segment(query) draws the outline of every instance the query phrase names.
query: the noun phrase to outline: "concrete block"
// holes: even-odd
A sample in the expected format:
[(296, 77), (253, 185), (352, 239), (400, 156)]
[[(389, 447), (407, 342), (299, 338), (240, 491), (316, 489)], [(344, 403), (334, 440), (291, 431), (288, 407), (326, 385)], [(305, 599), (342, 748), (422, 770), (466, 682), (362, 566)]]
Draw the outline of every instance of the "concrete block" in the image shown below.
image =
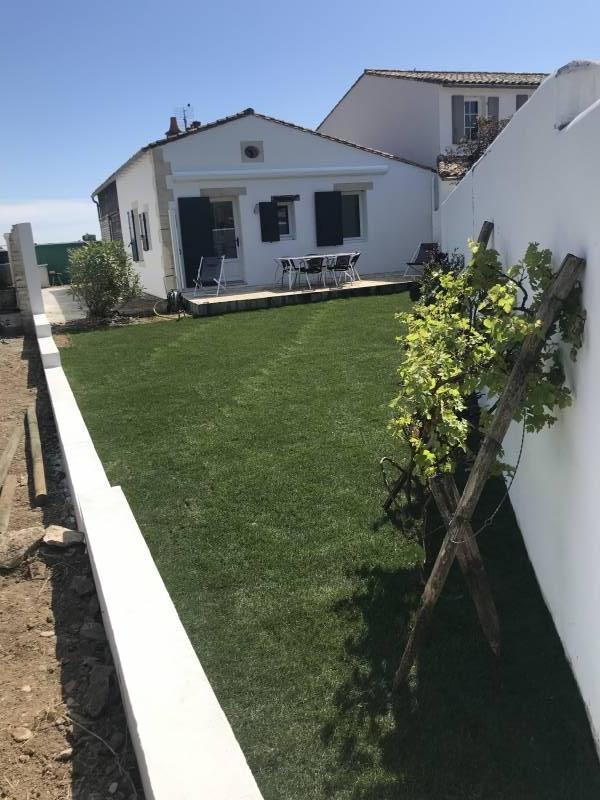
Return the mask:
[(51, 336), (45, 336), (47, 337), (38, 338), (38, 344), (41, 358), (44, 369), (59, 367), (61, 363), (58, 349), (54, 341)]

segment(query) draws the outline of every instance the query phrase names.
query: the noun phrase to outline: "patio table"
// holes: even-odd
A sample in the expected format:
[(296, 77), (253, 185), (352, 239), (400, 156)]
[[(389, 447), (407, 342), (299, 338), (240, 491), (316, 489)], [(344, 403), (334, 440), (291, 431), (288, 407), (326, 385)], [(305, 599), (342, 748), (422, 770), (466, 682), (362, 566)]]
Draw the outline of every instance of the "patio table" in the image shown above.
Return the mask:
[(288, 257), (280, 257), (274, 259), (277, 265), (275, 273), (275, 283), (277, 283), (277, 274), (280, 268), (282, 271), (281, 281), (283, 282), (283, 277), (287, 271), (288, 277), (288, 288), (291, 291), (297, 280), (297, 276), (300, 272), (300, 268), (296, 266), (298, 262), (306, 264), (307, 260), (311, 258), (323, 258), (323, 263), (322, 270), (326, 271), (328, 266), (339, 256), (350, 256), (355, 255), (357, 251), (324, 254), (322, 253), (309, 253), (302, 256)]

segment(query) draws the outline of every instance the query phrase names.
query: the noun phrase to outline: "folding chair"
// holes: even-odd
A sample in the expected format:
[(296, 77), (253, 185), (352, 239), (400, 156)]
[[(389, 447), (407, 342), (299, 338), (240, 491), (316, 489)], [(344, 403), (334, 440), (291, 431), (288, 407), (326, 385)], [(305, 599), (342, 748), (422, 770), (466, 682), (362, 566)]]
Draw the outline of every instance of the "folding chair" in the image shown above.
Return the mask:
[[(424, 265), (430, 262), (436, 255), (439, 251), (439, 247), (438, 243), (425, 243), (421, 242), (411, 262), (407, 262), (403, 275), (404, 276), (411, 274), (418, 276), (422, 274)], [(410, 271), (410, 267), (419, 267), (420, 269)]]
[(226, 288), (226, 282), (224, 272), (224, 265), (225, 255), (221, 256), (202, 256), (200, 262), (196, 278), (194, 282), (194, 296), (196, 296), (201, 288), (214, 287), (216, 284), (216, 294), (218, 297), (221, 287)]

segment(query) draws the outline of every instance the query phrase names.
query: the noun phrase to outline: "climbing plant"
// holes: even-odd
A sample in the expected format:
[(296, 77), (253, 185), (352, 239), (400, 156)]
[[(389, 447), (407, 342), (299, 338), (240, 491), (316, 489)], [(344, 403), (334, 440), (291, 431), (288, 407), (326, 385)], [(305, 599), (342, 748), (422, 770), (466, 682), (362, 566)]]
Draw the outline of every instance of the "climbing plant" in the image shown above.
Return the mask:
[[(534, 243), (529, 245), (522, 260), (507, 269), (503, 269), (497, 252), (470, 241), (471, 259), (464, 268), (457, 258), (450, 266), (431, 263), (425, 269), (423, 296), (410, 310), (397, 315), (401, 331), (397, 339), (402, 351), (401, 363), (397, 371), (399, 390), (392, 402), (393, 418), (390, 424), (392, 433), (404, 443), (405, 458), (397, 465), (402, 473), (395, 488), (403, 490), (409, 502), (423, 497), (430, 477), (440, 473), (452, 473), (474, 455), (481, 435), (487, 430), (495, 410), (495, 400), (501, 393), (524, 338), (536, 328), (535, 316), (544, 291), (552, 280), (551, 252)], [(562, 358), (575, 358), (582, 339), (584, 318), (581, 308), (581, 289), (578, 284), (563, 306), (545, 342), (536, 367), (528, 374), (524, 398), (513, 419), (522, 422), (526, 431), (537, 431), (556, 422), (557, 410), (570, 405), (571, 394), (565, 380)], [(513, 466), (502, 463), (502, 453), (496, 470), (510, 472)], [(568, 354), (560, 341), (569, 346)]]

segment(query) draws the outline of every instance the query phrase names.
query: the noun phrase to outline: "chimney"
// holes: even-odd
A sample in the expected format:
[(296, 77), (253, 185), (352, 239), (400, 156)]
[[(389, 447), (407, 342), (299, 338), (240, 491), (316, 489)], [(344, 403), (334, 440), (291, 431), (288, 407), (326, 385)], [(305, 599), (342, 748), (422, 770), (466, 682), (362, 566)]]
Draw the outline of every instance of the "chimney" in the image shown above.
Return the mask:
[(195, 130), (201, 127), (201, 122), (197, 120), (193, 120), (188, 127), (189, 130)]
[(178, 125), (176, 116), (170, 116), (170, 123), (168, 131), (165, 133), (168, 138), (179, 135), (181, 132)]

